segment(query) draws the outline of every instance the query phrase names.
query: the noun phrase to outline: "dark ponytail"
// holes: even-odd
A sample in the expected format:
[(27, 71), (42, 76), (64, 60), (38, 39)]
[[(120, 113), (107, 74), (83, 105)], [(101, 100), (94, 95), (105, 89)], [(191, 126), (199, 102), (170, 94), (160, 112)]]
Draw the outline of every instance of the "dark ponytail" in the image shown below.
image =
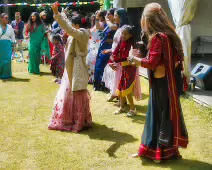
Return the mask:
[(85, 29), (90, 28), (91, 23), (90, 25), (90, 19), (87, 17), (83, 17), (83, 16), (79, 14), (75, 16), (74, 15), (71, 19), (71, 22), (76, 25), (77, 23), (80, 27), (81, 28), (87, 28)]

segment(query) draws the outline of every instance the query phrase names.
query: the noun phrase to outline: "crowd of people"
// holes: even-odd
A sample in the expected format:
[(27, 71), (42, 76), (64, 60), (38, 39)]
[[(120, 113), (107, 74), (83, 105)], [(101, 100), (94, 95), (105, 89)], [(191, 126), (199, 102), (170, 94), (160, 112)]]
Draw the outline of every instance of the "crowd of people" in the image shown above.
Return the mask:
[[(181, 42), (162, 7), (156, 3), (149, 3), (144, 9), (141, 20), (142, 34), (141, 41), (135, 42), (134, 27), (130, 24), (126, 10), (122, 8), (105, 10), (99, 10), (91, 17), (84, 16), (75, 12), (71, 17), (67, 15), (66, 9), (59, 13), (58, 8), (58, 2), (52, 5), (55, 20), (50, 30), (45, 21), (46, 15), (43, 11), (40, 15), (36, 12), (31, 14), (26, 29), (26, 34), (29, 39), (29, 59), (28, 70), (30, 74), (40, 74), (39, 66), (42, 60), (51, 63), (50, 69), (56, 78), (55, 80), (60, 86), (55, 99), (52, 115), (48, 129), (55, 130), (78, 132), (84, 128), (92, 126), (92, 117), (90, 107), (91, 96), (87, 88), (88, 83), (93, 84), (94, 91), (110, 91), (107, 102), (117, 99), (116, 105), (120, 108), (113, 113), (117, 115), (125, 112), (128, 117), (136, 116), (137, 112), (134, 100), (142, 100), (142, 95), (139, 74), (139, 66), (143, 67), (148, 69), (148, 73), (150, 86), (150, 94), (148, 108), (146, 115), (146, 121), (142, 137), (142, 141), (137, 153), (132, 155), (134, 157), (145, 156), (153, 160), (158, 164), (161, 160), (181, 158), (178, 149), (181, 147), (186, 148), (188, 143), (188, 136), (179, 99), (181, 94), (187, 89), (186, 79), (183, 75), (183, 54)], [(0, 54), (0, 74), (1, 78), (8, 78), (12, 76), (11, 71), (11, 60), (15, 55), (15, 49), (11, 50), (11, 41), (13, 49), (17, 43), (21, 54), (20, 62), (24, 60), (22, 46), (23, 36), (22, 34), (24, 25), (21, 19), (20, 13), (16, 13), (16, 21), (12, 21), (12, 26), (8, 25), (8, 18), (7, 14), (1, 14), (0, 41), (0, 47), (4, 52)], [(126, 103), (129, 103), (130, 110), (126, 110)], [(10, 61), (5, 59), (8, 57), (10, 56)]]
[[(30, 74), (40, 74), (40, 70), (39, 65), (42, 63), (47, 64), (51, 64), (51, 68), (52, 74), (56, 77), (55, 82), (59, 84), (61, 80), (65, 65), (64, 41), (65, 41), (67, 35), (64, 32), (60, 27), (58, 23), (54, 22), (51, 27), (47, 24), (47, 15), (44, 11), (40, 13), (34, 12), (30, 15), (27, 25), (22, 21), (20, 12), (15, 12), (15, 19), (10, 25), (7, 13), (2, 13), (0, 17), (1, 28), (0, 29), (1, 34), (0, 38), (1, 42), (1, 51), (2, 51), (0, 59), (0, 78), (3, 79), (11, 78), (12, 76), (11, 66), (12, 64), (11, 60), (16, 60), (14, 59), (19, 58), (18, 62), (28, 62), (28, 70)], [(24, 50), (23, 43), (25, 39), (28, 43), (28, 55), (24, 56)], [(17, 52), (17, 51), (19, 51), (19, 56)]]

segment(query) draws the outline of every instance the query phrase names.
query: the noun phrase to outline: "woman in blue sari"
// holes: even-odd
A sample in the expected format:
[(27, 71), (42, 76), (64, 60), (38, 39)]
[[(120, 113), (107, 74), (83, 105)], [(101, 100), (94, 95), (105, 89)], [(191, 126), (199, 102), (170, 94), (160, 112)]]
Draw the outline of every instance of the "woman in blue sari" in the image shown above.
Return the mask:
[[(102, 78), (105, 66), (106, 66), (108, 62), (110, 57), (110, 53), (106, 53), (103, 51), (110, 49), (111, 49), (113, 41), (113, 37), (117, 29), (117, 26), (111, 25), (109, 25), (105, 28), (104, 33), (104, 38), (101, 43), (100, 46), (96, 60), (94, 75), (94, 90), (102, 91), (105, 90), (105, 86), (103, 82), (102, 83)], [(114, 13), (116, 9), (114, 7), (107, 12), (107, 19), (111, 22), (109, 23), (113, 23), (114, 19)]]

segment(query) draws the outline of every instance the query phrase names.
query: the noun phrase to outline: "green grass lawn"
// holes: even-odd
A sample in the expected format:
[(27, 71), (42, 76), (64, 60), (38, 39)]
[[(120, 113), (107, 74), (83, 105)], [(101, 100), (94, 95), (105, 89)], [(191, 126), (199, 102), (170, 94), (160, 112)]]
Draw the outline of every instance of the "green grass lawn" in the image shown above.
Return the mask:
[(147, 159), (133, 159), (128, 155), (137, 152), (140, 142), (145, 120), (145, 114), (147, 110), (148, 94), (148, 80), (141, 78), (143, 96), (143, 100), (135, 103), (139, 114), (136, 117), (129, 118), (124, 115), (114, 115), (113, 113), (117, 108), (111, 103), (106, 103), (106, 93), (92, 91), (92, 85), (88, 85), (92, 96), (91, 105), (92, 114), (94, 123), (92, 128), (77, 134), (69, 132), (49, 131), (47, 128), (51, 114), (54, 99), (59, 86), (52, 82), (53, 78), (51, 75), (48, 67), (41, 66), (42, 75), (28, 75), (26, 63), (13, 63), (13, 78), (5, 81), (0, 80), (0, 162), (0, 169), (7, 169), (36, 170), (40, 169), (51, 170), (66, 169), (64, 170), (77, 169), (101, 169), (134, 170), (138, 169), (151, 170), (167, 169), (180, 170), (196, 169), (205, 170), (212, 170), (212, 122), (212, 109), (206, 108), (197, 104), (190, 98), (181, 100), (185, 119), (189, 135), (190, 142), (187, 149), (180, 149), (184, 160), (168, 161), (158, 165)]

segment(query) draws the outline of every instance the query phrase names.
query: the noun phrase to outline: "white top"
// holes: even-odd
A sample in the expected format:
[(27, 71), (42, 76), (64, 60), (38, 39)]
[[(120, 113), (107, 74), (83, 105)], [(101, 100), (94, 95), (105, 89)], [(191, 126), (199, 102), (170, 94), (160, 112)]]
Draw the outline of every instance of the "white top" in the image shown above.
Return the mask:
[(15, 43), (16, 39), (15, 41), (15, 35), (14, 30), (11, 26), (7, 24), (6, 29), (6, 30), (5, 34), (1, 26), (0, 27), (0, 40), (9, 40), (13, 43)]
[(111, 50), (111, 52), (114, 52), (119, 43), (121, 39), (123, 28), (123, 27), (119, 28), (118, 28), (113, 38), (113, 42)]

